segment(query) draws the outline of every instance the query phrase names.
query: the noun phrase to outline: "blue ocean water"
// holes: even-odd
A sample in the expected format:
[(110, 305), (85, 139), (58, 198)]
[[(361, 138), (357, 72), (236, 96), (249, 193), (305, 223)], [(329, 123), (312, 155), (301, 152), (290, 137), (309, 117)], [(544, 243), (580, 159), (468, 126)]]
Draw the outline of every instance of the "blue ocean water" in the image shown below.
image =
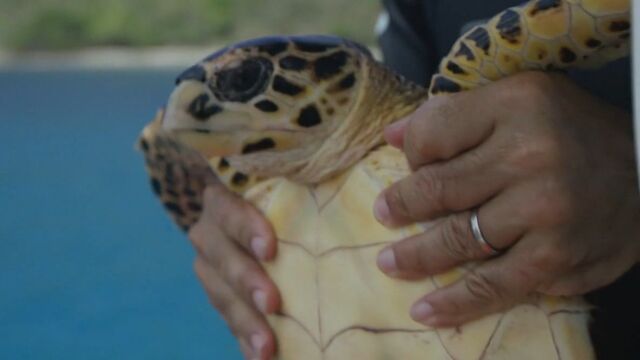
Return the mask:
[(192, 271), (193, 253), (185, 237), (171, 224), (149, 189), (140, 154), (133, 149), (136, 136), (166, 98), (172, 87), (175, 71), (32, 72), (0, 72), (0, 359), (241, 359), (235, 341), (220, 318), (210, 306)]

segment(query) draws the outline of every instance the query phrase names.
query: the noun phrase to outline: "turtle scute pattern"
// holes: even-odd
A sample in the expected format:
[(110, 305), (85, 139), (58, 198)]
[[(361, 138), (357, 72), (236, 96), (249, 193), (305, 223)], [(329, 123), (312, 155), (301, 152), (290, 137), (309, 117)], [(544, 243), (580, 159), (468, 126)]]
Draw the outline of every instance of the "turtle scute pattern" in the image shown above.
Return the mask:
[(592, 359), (587, 326), (589, 307), (580, 299), (558, 299), (541, 297), (504, 313), (490, 316), (459, 328), (451, 329), (426, 328), (410, 319), (408, 310), (413, 302), (425, 293), (454, 282), (468, 270), (463, 268), (425, 280), (408, 282), (391, 279), (375, 268), (376, 255), (384, 246), (423, 230), (423, 226), (417, 225), (395, 230), (387, 229), (378, 224), (371, 213), (374, 199), (384, 187), (406, 175), (409, 170), (401, 152), (385, 146), (372, 153), (345, 174), (317, 186), (305, 186), (282, 179), (274, 179), (262, 183), (248, 191), (244, 196), (257, 205), (273, 224), (279, 239), (277, 261), (263, 266), (278, 285), (284, 300), (282, 312), (268, 318), (278, 337), (280, 359)]
[(448, 56), (441, 63), (438, 75), (433, 77), (431, 85), (431, 94), (449, 93), (467, 90), (524, 70), (560, 70), (575, 67), (597, 67), (628, 54), (628, 40), (630, 35), (629, 0), (604, 1), (600, 0), (536, 0), (508, 9), (494, 17), (488, 22), (472, 29), (458, 39)]

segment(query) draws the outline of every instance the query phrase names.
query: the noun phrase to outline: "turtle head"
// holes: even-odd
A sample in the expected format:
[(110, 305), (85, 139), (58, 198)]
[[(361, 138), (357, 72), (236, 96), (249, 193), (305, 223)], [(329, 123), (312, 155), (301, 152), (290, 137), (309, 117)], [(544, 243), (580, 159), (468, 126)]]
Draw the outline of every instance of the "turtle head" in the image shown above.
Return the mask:
[(373, 100), (363, 89), (370, 85), (368, 70), (372, 66), (378, 66), (364, 47), (340, 38), (325, 36), (260, 37), (221, 50), (188, 69), (178, 77), (176, 87), (169, 100), (161, 126), (177, 136), (180, 141), (196, 149), (208, 158), (223, 157), (236, 169), (245, 173), (263, 176), (287, 176), (307, 183), (320, 181), (336, 171), (354, 163), (363, 155), (361, 151), (351, 152), (357, 136), (346, 131), (350, 123), (359, 122), (366, 125), (366, 116), (355, 116), (354, 109), (361, 108), (362, 98)]

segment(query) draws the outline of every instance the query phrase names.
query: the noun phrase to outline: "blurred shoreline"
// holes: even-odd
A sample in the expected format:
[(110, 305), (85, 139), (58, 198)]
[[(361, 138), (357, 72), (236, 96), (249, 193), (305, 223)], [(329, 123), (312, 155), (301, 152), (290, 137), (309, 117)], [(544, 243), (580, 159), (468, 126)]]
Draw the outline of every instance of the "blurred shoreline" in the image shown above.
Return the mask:
[[(70, 51), (39, 51), (17, 52), (0, 49), (0, 71), (57, 71), (88, 70), (92, 71), (109, 70), (148, 70), (181, 69), (188, 67), (212, 53), (223, 47), (223, 45), (209, 45), (207, 46), (167, 46), (142, 48), (120, 47), (104, 47), (88, 48)], [(377, 47), (369, 47), (376, 59), (381, 60), (381, 54)]]
[(0, 71), (54, 71), (87, 70), (147, 69), (152, 70), (182, 68), (189, 66), (223, 46), (217, 45), (207, 46), (167, 46), (142, 48), (120, 47), (99, 47), (60, 52), (41, 51), (16, 52), (8, 50), (0, 49)]

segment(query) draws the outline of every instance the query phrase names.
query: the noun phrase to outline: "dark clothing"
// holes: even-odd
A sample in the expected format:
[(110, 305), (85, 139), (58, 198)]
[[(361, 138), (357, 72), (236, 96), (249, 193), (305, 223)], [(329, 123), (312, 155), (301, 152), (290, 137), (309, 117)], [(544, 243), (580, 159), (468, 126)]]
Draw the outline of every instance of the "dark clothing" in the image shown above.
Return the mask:
[[(385, 62), (393, 69), (420, 84), (427, 85), (431, 76), (437, 69), (440, 59), (446, 55), (467, 24), (492, 17), (506, 8), (520, 4), (523, 1), (503, 0), (480, 1), (476, 0), (384, 0), (385, 8), (390, 17), (389, 25), (380, 36), (380, 42), (385, 58)], [(587, 295), (588, 300), (596, 306), (591, 332), (599, 359), (640, 359), (640, 266), (636, 266), (616, 283)], [(576, 70), (568, 72), (575, 82), (595, 95), (617, 106), (631, 111), (631, 85), (630, 64), (628, 58), (610, 64), (603, 69), (587, 71)]]
[[(453, 44), (462, 33), (462, 29), (469, 23), (487, 19), (512, 6), (522, 3), (522, 1), (502, 0), (479, 1), (475, 0), (384, 0), (385, 6), (391, 17), (390, 25), (380, 38), (380, 43), (388, 65), (408, 78), (422, 84), (427, 84), (431, 76), (437, 69), (440, 59), (447, 55)], [(628, 58), (615, 62), (598, 71), (571, 71), (570, 75), (578, 83), (594, 94), (621, 108), (631, 109), (631, 87), (630, 64)]]

